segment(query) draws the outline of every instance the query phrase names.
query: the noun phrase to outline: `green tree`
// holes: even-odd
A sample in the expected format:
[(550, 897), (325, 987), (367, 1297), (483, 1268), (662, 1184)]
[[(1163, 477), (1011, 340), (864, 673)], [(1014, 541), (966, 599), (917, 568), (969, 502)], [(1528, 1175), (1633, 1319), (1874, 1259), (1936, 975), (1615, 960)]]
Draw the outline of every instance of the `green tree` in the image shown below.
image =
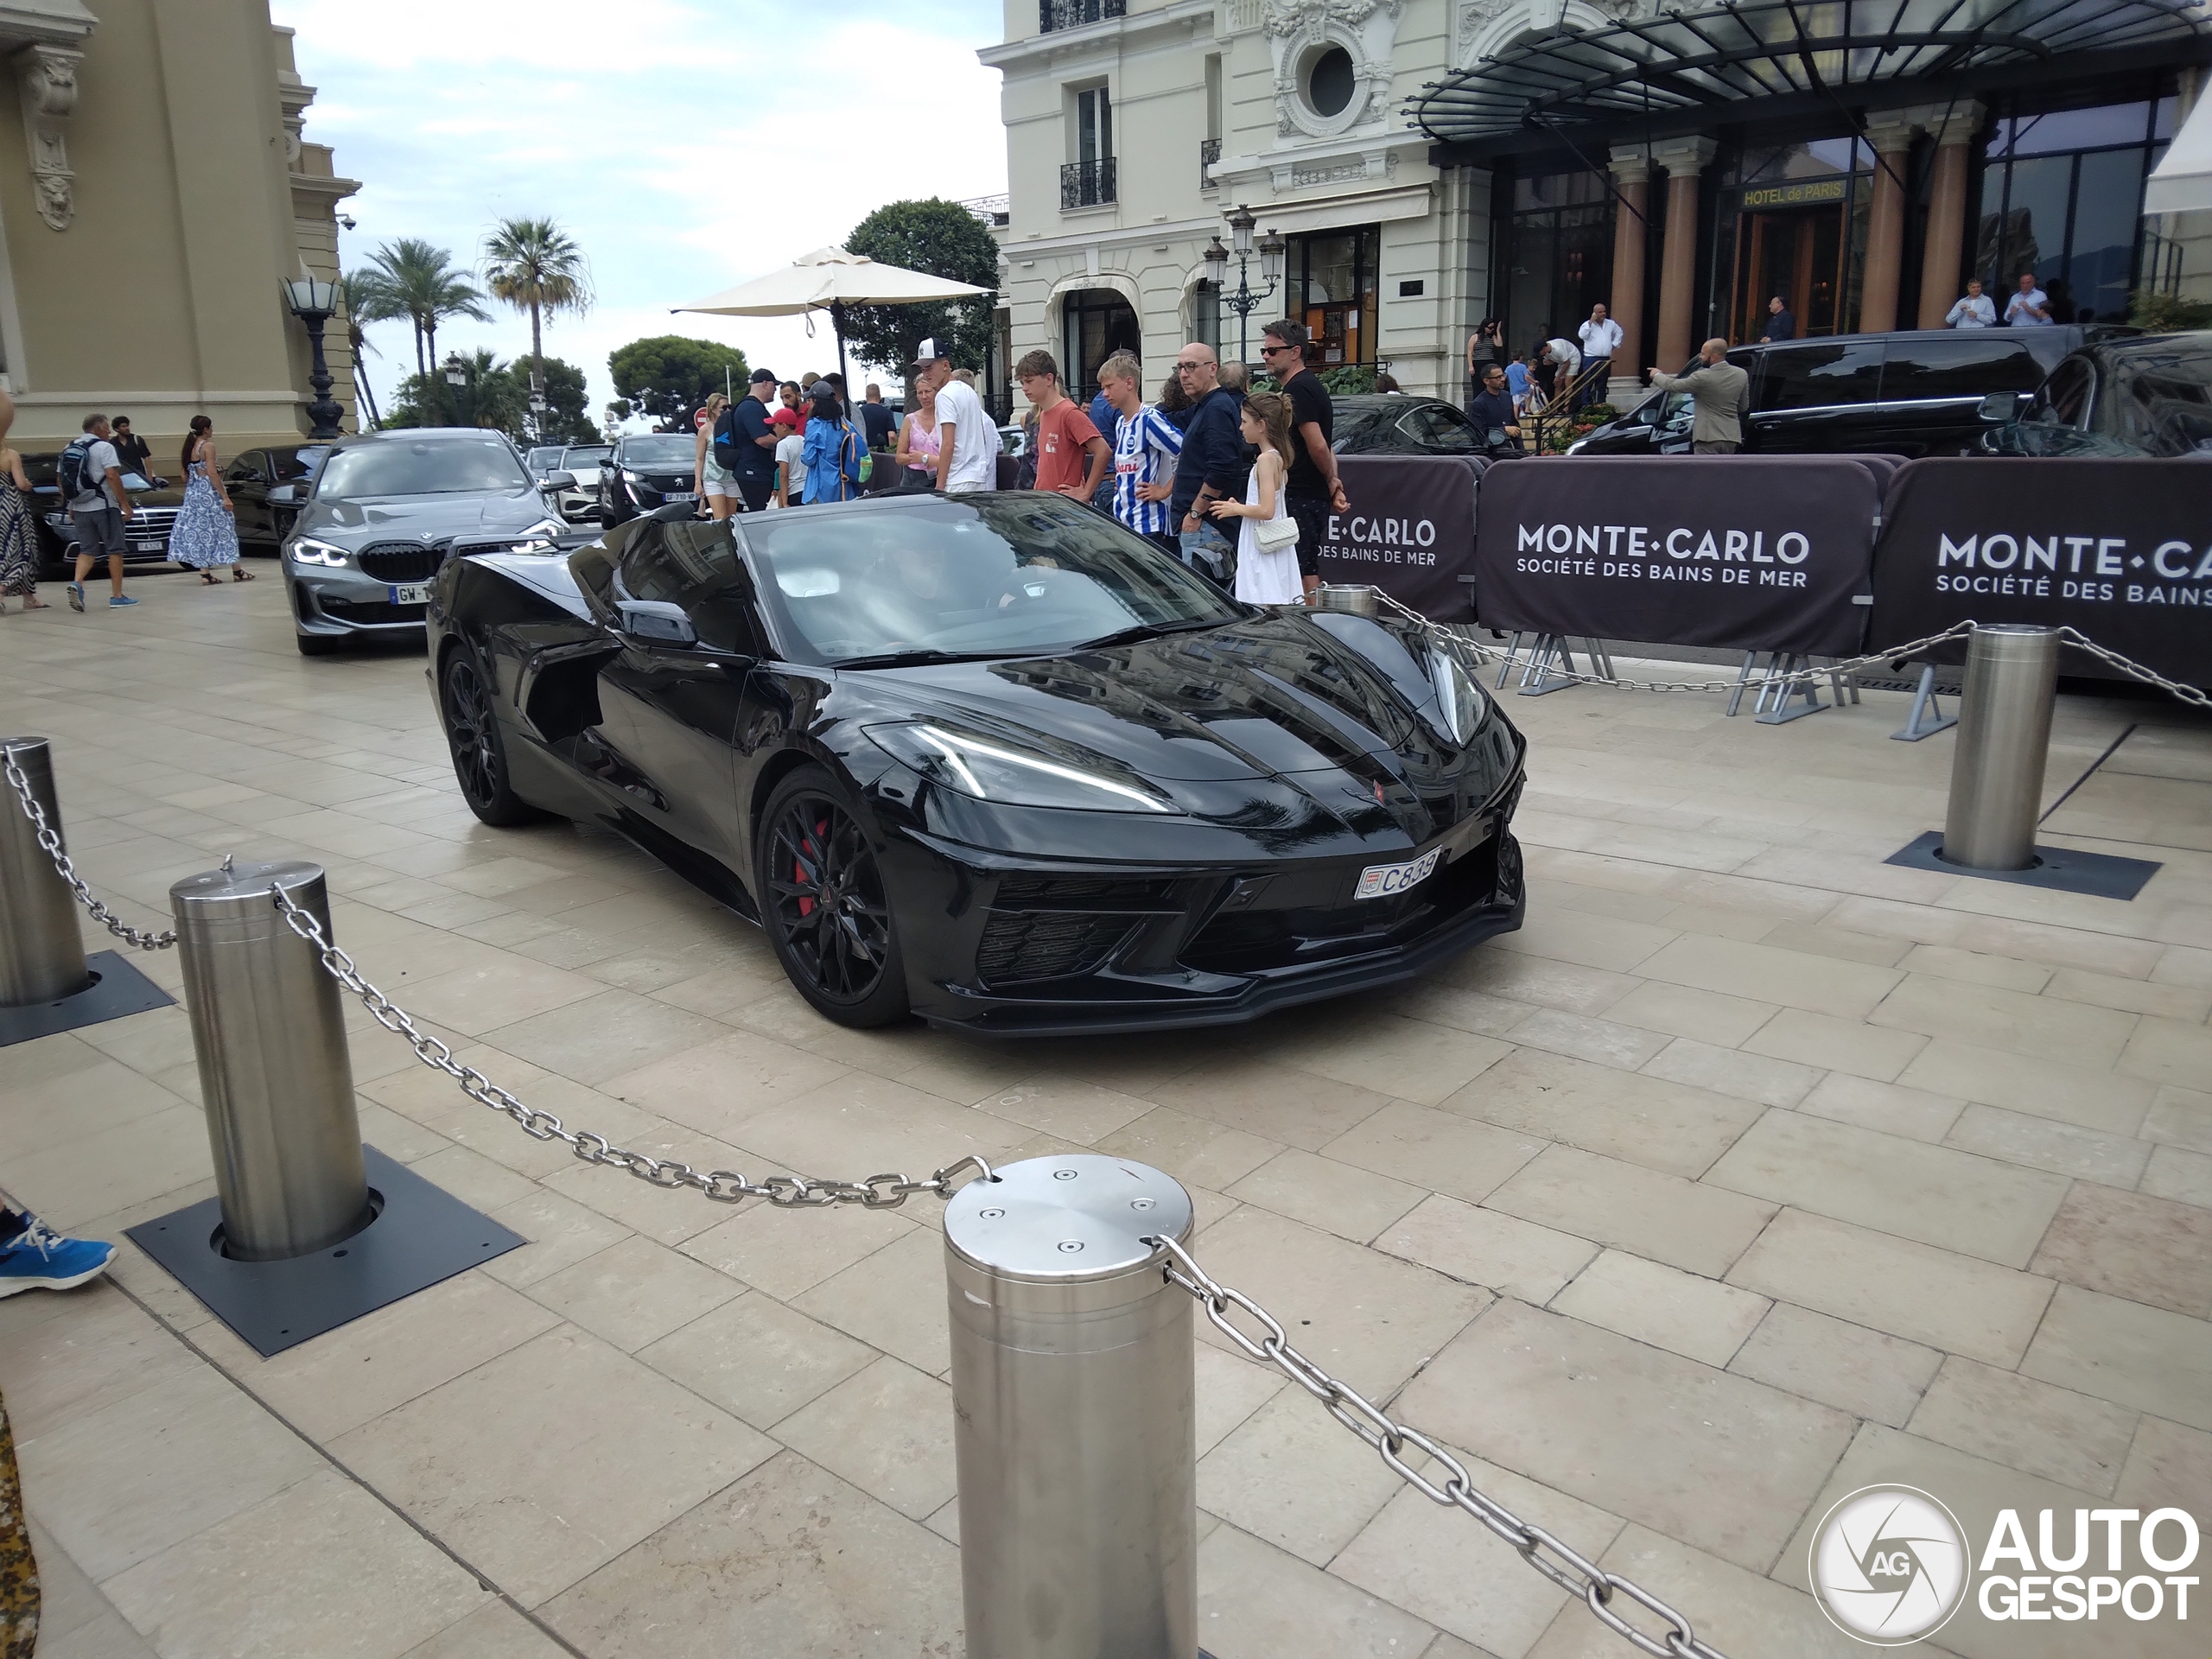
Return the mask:
[(671, 335), (639, 339), (610, 353), (609, 364), (617, 399), (648, 416), (666, 423), (686, 416), (701, 405), (710, 392), (729, 390), (742, 397), (750, 372), (744, 354), (737, 348), (713, 341)]
[(601, 441), (602, 434), (588, 412), (586, 376), (582, 369), (555, 357), (543, 359), (543, 389), (549, 406), (541, 428), (541, 442), (590, 442)]
[(385, 424), (395, 428), (456, 425), (499, 430), (519, 442), (524, 435), (528, 396), (527, 377), (512, 365), (500, 363), (489, 350), (480, 348), (467, 356), (455, 353), (462, 364), (463, 383), (457, 387), (448, 383), (442, 367), (403, 379)]
[[(935, 199), (890, 202), (866, 216), (846, 238), (848, 251), (887, 264), (995, 291), (999, 283), (999, 245), (988, 228), (969, 210), (951, 200)], [(905, 376), (921, 341), (932, 337), (945, 342), (956, 365), (981, 371), (990, 348), (994, 297), (988, 294), (973, 299), (927, 304), (849, 307), (844, 312), (843, 335), (859, 359)]]
[(378, 247), (353, 280), (361, 286), (362, 315), (367, 321), (408, 320), (414, 329), (418, 380), (435, 360), (435, 339), (439, 322), (449, 317), (466, 317), (482, 321), (492, 321), (482, 302), (484, 296), (464, 274), (452, 266), (450, 253), (419, 238), (402, 238)]
[(588, 308), (592, 298), (587, 264), (579, 245), (550, 219), (511, 217), (501, 220), (486, 238), (484, 249), (486, 283), (493, 297), (529, 315), (532, 332), (532, 361), (542, 373), (545, 365), (542, 340), (543, 316), (564, 312), (581, 316)]

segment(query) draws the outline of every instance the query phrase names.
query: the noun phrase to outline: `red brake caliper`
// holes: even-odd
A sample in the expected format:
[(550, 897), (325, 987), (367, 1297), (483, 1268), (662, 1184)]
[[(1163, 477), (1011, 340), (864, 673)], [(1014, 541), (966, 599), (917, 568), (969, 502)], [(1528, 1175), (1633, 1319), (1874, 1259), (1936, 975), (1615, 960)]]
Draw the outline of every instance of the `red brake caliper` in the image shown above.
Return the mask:
[[(825, 821), (814, 826), (812, 843), (803, 849), (820, 862), (820, 839), (827, 827)], [(802, 919), (810, 917), (817, 903), (812, 898), (802, 895), (798, 900), (798, 913)], [(795, 858), (795, 880), (805, 885), (810, 879), (804, 862)], [(820, 879), (817, 874), (814, 879), (814, 885), (820, 886)]]

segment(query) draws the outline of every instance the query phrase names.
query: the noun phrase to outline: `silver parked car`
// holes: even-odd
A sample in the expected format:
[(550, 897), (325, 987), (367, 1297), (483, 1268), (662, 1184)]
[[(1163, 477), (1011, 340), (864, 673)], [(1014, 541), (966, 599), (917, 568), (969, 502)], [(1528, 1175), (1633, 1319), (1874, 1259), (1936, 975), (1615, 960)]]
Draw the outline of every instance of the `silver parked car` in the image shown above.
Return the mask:
[(469, 429), (399, 429), (375, 432), (340, 441), (321, 469), (283, 549), (282, 569), (296, 620), (298, 649), (304, 655), (327, 655), (353, 638), (423, 636), (427, 585), (448, 556), (479, 550), (552, 551), (566, 526), (549, 511), (546, 494), (574, 486), (574, 478), (563, 470), (533, 480), (512, 444), (497, 432)]
[(613, 446), (603, 443), (569, 446), (563, 453), (559, 462), (560, 469), (571, 474), (575, 483), (557, 494), (555, 504), (561, 517), (570, 523), (597, 523), (604, 465), (613, 456)]

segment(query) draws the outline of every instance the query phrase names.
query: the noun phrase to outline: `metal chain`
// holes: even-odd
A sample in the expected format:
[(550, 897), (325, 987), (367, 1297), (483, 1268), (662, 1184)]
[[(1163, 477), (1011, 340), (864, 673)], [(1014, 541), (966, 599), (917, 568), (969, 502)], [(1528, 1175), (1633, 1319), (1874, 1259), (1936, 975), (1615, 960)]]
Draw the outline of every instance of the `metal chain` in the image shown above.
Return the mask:
[(35, 829), (37, 842), (54, 862), (55, 868), (88, 912), (117, 938), (137, 949), (150, 952), (175, 947), (178, 937), (173, 930), (155, 933), (138, 930), (120, 920), (96, 897), (76, 872), (73, 861), (66, 854), (60, 833), (52, 828), (42, 807), (31, 789), (29, 778), (10, 751), (0, 747), (0, 767)]
[[(1654, 1659), (1725, 1659), (1725, 1656), (1696, 1636), (1688, 1618), (1632, 1580), (1603, 1569), (1540, 1526), (1526, 1522), (1475, 1487), (1468, 1470), (1450, 1451), (1424, 1433), (1401, 1423), (1289, 1345), (1283, 1325), (1249, 1297), (1212, 1279), (1181, 1244), (1161, 1235), (1143, 1241), (1164, 1248), (1173, 1259), (1163, 1270), (1167, 1281), (1185, 1290), (1201, 1305), (1209, 1320), (1254, 1362), (1274, 1365), (1320, 1402), (1332, 1416), (1376, 1451), (1386, 1466), (1436, 1504), (1462, 1510), (1516, 1549), (1527, 1564), (1571, 1595), (1579, 1598), (1605, 1626)], [(1617, 1595), (1646, 1610), (1669, 1626), (1656, 1637), (1630, 1625), (1612, 1604)], [(1265, 1327), (1256, 1340), (1236, 1326), (1228, 1315), (1234, 1306)], [(1427, 1459), (1427, 1467), (1415, 1467), (1404, 1455), (1410, 1446)]]
[(613, 1165), (658, 1187), (690, 1187), (715, 1202), (735, 1204), (747, 1198), (761, 1198), (779, 1207), (810, 1207), (849, 1203), (877, 1209), (897, 1208), (915, 1192), (950, 1198), (955, 1178), (970, 1168), (983, 1180), (998, 1179), (984, 1159), (971, 1154), (918, 1180), (899, 1173), (878, 1173), (856, 1181), (810, 1179), (790, 1173), (772, 1174), (754, 1184), (739, 1172), (720, 1169), (701, 1173), (684, 1162), (659, 1159), (619, 1146), (591, 1130), (572, 1131), (554, 1113), (531, 1107), (476, 1070), (456, 1061), (448, 1045), (416, 1029), (410, 1015), (363, 977), (350, 957), (330, 940), (313, 915), (278, 888), (271, 890), (276, 908), (293, 931), (317, 950), (321, 964), (343, 988), (360, 999), (378, 1025), (408, 1040), (420, 1062), (454, 1078), (470, 1098), (511, 1118), (524, 1133), (538, 1140), (561, 1140), (587, 1163)]
[(2129, 677), (2157, 687), (2183, 702), (2200, 708), (2212, 709), (2212, 697), (2198, 688), (2177, 683), (2090, 639), (2088, 636), (2069, 626), (2058, 629), (2062, 639), (2091, 654)]
[[(1898, 646), (1783, 675), (1739, 681), (1639, 681), (1580, 672), (1553, 664), (1547, 675), (1577, 683), (1618, 689), (1663, 692), (1726, 693), (1743, 686), (1763, 690), (1808, 683), (1912, 657), (1946, 640), (1969, 636), (1980, 624), (1967, 620), (1939, 633)], [(2156, 687), (2191, 706), (2212, 709), (2212, 697), (2201, 689), (2174, 681), (2098, 643), (2069, 625), (2056, 629), (2063, 641), (2093, 655), (2126, 676)], [(1376, 588), (1376, 600), (1419, 628), (1433, 641), (1464, 658), (1471, 656), (1478, 671), (1500, 660), (1505, 654), (1466, 634), (1456, 632)]]

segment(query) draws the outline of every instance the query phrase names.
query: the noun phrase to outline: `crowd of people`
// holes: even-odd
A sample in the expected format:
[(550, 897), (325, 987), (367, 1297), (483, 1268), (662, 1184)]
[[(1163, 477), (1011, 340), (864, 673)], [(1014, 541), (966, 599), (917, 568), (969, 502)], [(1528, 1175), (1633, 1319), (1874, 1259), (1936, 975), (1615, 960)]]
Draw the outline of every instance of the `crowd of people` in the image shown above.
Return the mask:
[[(1333, 401), (1308, 362), (1313, 350), (1305, 325), (1285, 319), (1263, 329), (1261, 356), (1280, 390), (1251, 391), (1249, 372), (1200, 341), (1184, 346), (1155, 398), (1145, 401), (1141, 363), (1128, 351), (1116, 352), (1098, 367), (1098, 391), (1087, 405), (1070, 395), (1051, 352), (1028, 352), (1014, 370), (1030, 409), (1004, 486), (1052, 493), (1093, 507), (1254, 603), (1306, 603), (1319, 583), (1318, 550), (1327, 540), (1329, 513), (1350, 511), (1333, 449)], [(956, 368), (941, 341), (924, 340), (914, 359), (912, 407), (894, 412), (873, 383), (856, 404), (837, 373), (783, 383), (767, 368), (754, 372), (744, 398), (709, 397), (696, 419), (696, 474), (702, 517), (844, 500), (888, 488), (966, 493), (1001, 488), (1000, 429), (984, 407), (971, 372)]]

